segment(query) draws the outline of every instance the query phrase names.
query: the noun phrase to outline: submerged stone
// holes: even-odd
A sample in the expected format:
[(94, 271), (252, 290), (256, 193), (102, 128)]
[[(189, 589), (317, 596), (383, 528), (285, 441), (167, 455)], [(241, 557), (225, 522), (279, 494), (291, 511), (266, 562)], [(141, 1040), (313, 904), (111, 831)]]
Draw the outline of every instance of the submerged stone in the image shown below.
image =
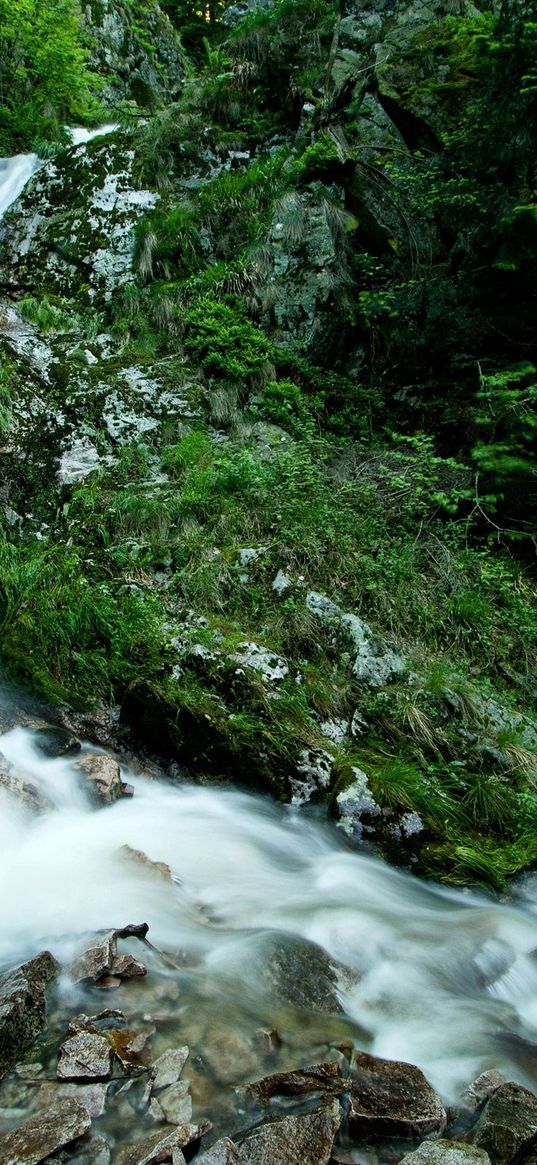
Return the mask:
[(60, 1049), (57, 1071), (58, 1078), (62, 1080), (96, 1081), (108, 1079), (111, 1075), (112, 1059), (112, 1049), (109, 1041), (105, 1036), (89, 1031), (80, 1031), (67, 1039)]

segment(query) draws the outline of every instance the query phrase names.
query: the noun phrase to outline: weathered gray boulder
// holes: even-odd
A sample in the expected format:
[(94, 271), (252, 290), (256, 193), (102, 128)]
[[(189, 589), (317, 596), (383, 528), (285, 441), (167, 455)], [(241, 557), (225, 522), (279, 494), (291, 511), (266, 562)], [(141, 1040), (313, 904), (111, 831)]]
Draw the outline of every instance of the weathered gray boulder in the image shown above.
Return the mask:
[(408, 1063), (386, 1060), (356, 1050), (352, 1055), (350, 1069), (351, 1075), (350, 1092), (349, 1125), (353, 1136), (362, 1138), (398, 1136), (417, 1139), (433, 1132), (442, 1132), (446, 1125), (446, 1115), (439, 1096), (425, 1078), (420, 1069)]
[(474, 1129), (468, 1138), (472, 1143), (488, 1153), (493, 1163), (499, 1162), (506, 1163), (518, 1160), (537, 1142), (537, 1097), (519, 1084), (509, 1082), (498, 1088), (487, 1102)]
[(43, 952), (35, 958), (9, 972), (0, 979), (0, 1076), (6, 1073), (32, 1044), (45, 1028), (46, 1020), (46, 987), (55, 979), (59, 972), (59, 965), (49, 952)]
[(17, 1128), (0, 1136), (0, 1165), (36, 1165), (65, 1146), (70, 1145), (89, 1131), (91, 1122), (87, 1109), (83, 1105), (71, 1100), (64, 1100), (60, 1108), (55, 1108), (48, 1112), (39, 1112)]
[(122, 795), (123, 789), (119, 765), (112, 757), (105, 754), (89, 753), (76, 762), (76, 768), (84, 776), (84, 782), (92, 800), (99, 805), (108, 805), (113, 803)]
[(441, 1140), (437, 1141), (425, 1141), (413, 1152), (406, 1155), (403, 1160), (404, 1165), (490, 1165), (490, 1159), (485, 1151), (474, 1146), (463, 1143), (459, 1141)]
[(505, 1077), (499, 1072), (495, 1070), (490, 1070), (482, 1073), (466, 1088), (461, 1097), (461, 1102), (465, 1111), (469, 1113), (474, 1113), (478, 1111), (502, 1085), (506, 1083)]
[(303, 1165), (327, 1165), (330, 1159), (335, 1138), (339, 1129), (342, 1115), (339, 1102), (335, 1100), (308, 1114), (289, 1116), (263, 1125), (241, 1143), (239, 1154), (240, 1165)]
[(96, 1081), (108, 1079), (111, 1075), (112, 1061), (112, 1049), (109, 1041), (106, 1037), (95, 1032), (87, 1031), (79, 1031), (66, 1040), (60, 1047), (57, 1070), (58, 1078), (62, 1080), (81, 1081)]

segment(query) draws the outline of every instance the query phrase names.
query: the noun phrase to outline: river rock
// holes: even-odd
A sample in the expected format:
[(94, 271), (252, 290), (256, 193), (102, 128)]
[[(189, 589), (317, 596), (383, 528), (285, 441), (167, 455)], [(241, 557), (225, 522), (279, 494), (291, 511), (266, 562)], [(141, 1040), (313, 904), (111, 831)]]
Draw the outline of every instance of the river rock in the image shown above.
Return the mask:
[(65, 1100), (60, 1108), (55, 1108), (46, 1113), (38, 1113), (12, 1131), (0, 1136), (0, 1165), (37, 1165), (59, 1150), (77, 1140), (89, 1131), (91, 1122), (87, 1109), (75, 1101)]
[(112, 757), (103, 754), (89, 753), (76, 763), (76, 768), (83, 775), (85, 784), (92, 800), (99, 805), (109, 805), (115, 802), (122, 794), (122, 783), (119, 765)]
[(189, 1049), (186, 1045), (178, 1049), (169, 1049), (162, 1054), (154, 1063), (152, 1068), (153, 1080), (153, 1091), (163, 1088), (176, 1083), (178, 1081), (189, 1054)]
[(146, 974), (146, 967), (131, 955), (119, 955), (117, 949), (117, 939), (124, 937), (137, 937), (143, 940), (147, 936), (148, 927), (146, 923), (132, 925), (122, 928), (97, 934), (87, 940), (79, 955), (70, 966), (70, 975), (74, 982), (91, 982), (99, 985), (109, 978), (123, 979)]
[(239, 1165), (240, 1159), (238, 1146), (228, 1138), (223, 1138), (217, 1142), (208, 1150), (196, 1158), (195, 1165)]
[(29, 1048), (44, 1029), (46, 1022), (46, 987), (59, 973), (59, 965), (49, 952), (43, 952), (35, 958), (9, 972), (0, 979), (0, 1077), (18, 1061), (23, 1052)]
[(269, 937), (263, 952), (263, 976), (270, 991), (280, 999), (297, 1007), (320, 1012), (341, 1013), (342, 1009), (336, 993), (337, 977), (331, 960), (324, 950), (315, 944), (297, 936), (278, 934)]
[(352, 1135), (359, 1137), (407, 1137), (417, 1139), (433, 1132), (442, 1132), (446, 1125), (446, 1115), (439, 1096), (425, 1078), (420, 1069), (408, 1063), (387, 1060), (358, 1051), (352, 1053), (350, 1069), (351, 1073), (349, 1123)]
[(485, 1151), (474, 1146), (463, 1143), (459, 1141), (441, 1140), (437, 1141), (425, 1141), (414, 1151), (404, 1156), (401, 1165), (440, 1165), (490, 1165), (490, 1159)]
[(305, 1165), (327, 1165), (331, 1156), (333, 1144), (341, 1122), (341, 1110), (337, 1099), (330, 1103), (306, 1115), (290, 1116), (263, 1125), (241, 1143), (239, 1154), (239, 1165)]
[(267, 1104), (274, 1096), (303, 1096), (318, 1092), (329, 1093), (338, 1095), (344, 1091), (346, 1084), (338, 1064), (329, 1062), (286, 1072), (273, 1074), (251, 1083), (246, 1086), (246, 1091), (262, 1104)]
[(203, 1122), (199, 1124), (187, 1124), (170, 1130), (169, 1126), (134, 1144), (122, 1147), (116, 1155), (114, 1165), (157, 1165), (177, 1159), (177, 1155), (184, 1147), (194, 1145), (211, 1127), (209, 1122)]
[(537, 1138), (537, 1097), (527, 1089), (516, 1083), (509, 1082), (498, 1088), (487, 1102), (476, 1125), (469, 1138), (473, 1144), (487, 1152), (493, 1162), (511, 1162), (517, 1160), (532, 1147)]
[(189, 1092), (189, 1086), (185, 1080), (169, 1086), (159, 1093), (158, 1102), (166, 1120), (171, 1124), (184, 1125), (189, 1123), (192, 1118), (192, 1102)]
[(57, 1070), (58, 1078), (62, 1080), (94, 1081), (107, 1079), (111, 1076), (112, 1060), (112, 1049), (108, 1040), (105, 1036), (86, 1031), (81, 1031), (66, 1040), (60, 1049)]
[(461, 1096), (461, 1102), (465, 1110), (470, 1113), (474, 1113), (506, 1082), (505, 1078), (499, 1071), (491, 1070), (482, 1073), (471, 1083)]
[(43, 1165), (110, 1165), (111, 1159), (111, 1149), (103, 1136), (92, 1136), (88, 1138), (84, 1137), (74, 1148), (63, 1150), (51, 1157), (46, 1159)]

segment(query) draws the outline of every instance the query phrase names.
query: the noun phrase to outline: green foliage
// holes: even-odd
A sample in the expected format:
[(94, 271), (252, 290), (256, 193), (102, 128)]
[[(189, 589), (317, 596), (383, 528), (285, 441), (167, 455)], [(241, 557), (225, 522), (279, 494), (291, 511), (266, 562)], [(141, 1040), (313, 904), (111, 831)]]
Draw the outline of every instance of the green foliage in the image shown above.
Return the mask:
[(209, 375), (234, 379), (248, 379), (263, 375), (269, 356), (269, 345), (263, 333), (250, 322), (237, 304), (218, 302), (209, 297), (203, 297), (196, 302), (186, 316), (184, 345), (191, 359), (199, 363)]
[(87, 67), (88, 54), (83, 41), (80, 6), (76, 0), (57, 0), (53, 3), (44, 3), (39, 0), (0, 0), (0, 155), (15, 153), (44, 142), (65, 139), (63, 125), (95, 118), (98, 113), (97, 95), (100, 83)]

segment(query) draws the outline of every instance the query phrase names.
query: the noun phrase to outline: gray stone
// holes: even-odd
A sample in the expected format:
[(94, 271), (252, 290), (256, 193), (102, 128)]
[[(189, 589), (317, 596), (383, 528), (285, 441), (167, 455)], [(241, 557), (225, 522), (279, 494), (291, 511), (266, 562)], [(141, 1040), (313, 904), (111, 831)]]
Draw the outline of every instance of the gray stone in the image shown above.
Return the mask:
[(104, 1082), (100, 1082), (87, 1084), (71, 1082), (69, 1083), (46, 1083), (41, 1086), (38, 1092), (37, 1103), (39, 1108), (48, 1109), (62, 1106), (65, 1101), (75, 1101), (85, 1107), (92, 1118), (96, 1118), (104, 1115), (105, 1109), (108, 1084)]
[(169, 1086), (158, 1094), (158, 1103), (163, 1112), (166, 1119), (170, 1124), (184, 1125), (190, 1123), (192, 1116), (192, 1100), (189, 1094), (189, 1086), (185, 1080)]
[(64, 1042), (60, 1048), (57, 1070), (59, 1080), (88, 1081), (106, 1080), (110, 1077), (112, 1064), (112, 1048), (106, 1036), (87, 1031), (79, 1031)]
[(470, 1112), (476, 1112), (497, 1090), (501, 1086), (506, 1083), (505, 1077), (499, 1072), (495, 1070), (490, 1070), (482, 1073), (474, 1080), (464, 1092), (461, 1097), (461, 1102), (465, 1109)]
[(356, 679), (372, 688), (381, 688), (397, 677), (402, 675), (406, 668), (406, 663), (403, 657), (394, 652), (385, 642), (374, 635), (370, 626), (351, 612), (346, 612), (330, 599), (317, 592), (309, 592), (306, 598), (306, 605), (309, 611), (328, 627), (333, 629), (342, 641), (350, 646), (354, 654), (353, 673)]
[(341, 1110), (337, 1099), (310, 1113), (298, 1116), (289, 1116), (263, 1125), (250, 1136), (241, 1143), (239, 1151), (239, 1165), (303, 1165), (328, 1165), (331, 1156), (333, 1144), (341, 1123)]
[(532, 1147), (537, 1139), (537, 1097), (519, 1084), (510, 1082), (501, 1085), (487, 1102), (474, 1129), (469, 1138), (473, 1144), (487, 1152), (493, 1164), (497, 1162), (508, 1163), (517, 1160)]
[(70, 976), (74, 982), (92, 982), (98, 984), (109, 978), (119, 981), (123, 978), (137, 977), (146, 974), (146, 967), (130, 954), (122, 955), (117, 952), (117, 942), (119, 938), (137, 937), (143, 940), (149, 928), (146, 923), (130, 925), (123, 928), (94, 935), (85, 943), (80, 953), (70, 966)]
[(298, 806), (305, 804), (317, 793), (328, 788), (331, 780), (333, 758), (331, 754), (322, 749), (306, 749), (301, 752), (296, 767), (297, 776), (291, 778), (289, 782), (292, 796), (291, 803)]
[(235, 662), (242, 668), (246, 668), (260, 673), (263, 680), (272, 683), (282, 679), (289, 674), (289, 667), (284, 659), (268, 649), (253, 642), (244, 642), (239, 644), (237, 650), (228, 657)]
[(404, 1156), (401, 1165), (490, 1165), (490, 1159), (485, 1151), (474, 1146), (463, 1143), (459, 1141), (440, 1140), (438, 1141), (425, 1141), (415, 1151)]
[(44, 952), (35, 958), (9, 972), (0, 979), (0, 1076), (10, 1069), (43, 1031), (46, 1023), (46, 988), (59, 974), (59, 965), (49, 952)]
[(372, 821), (380, 816), (381, 810), (372, 795), (369, 785), (367, 775), (359, 768), (353, 766), (352, 771), (354, 778), (350, 784), (336, 796), (335, 802), (338, 825), (348, 836), (357, 840), (361, 839), (365, 828), (371, 828)]
[(84, 782), (92, 800), (99, 805), (109, 805), (116, 801), (122, 794), (122, 783), (119, 765), (113, 758), (105, 754), (89, 753), (76, 762), (76, 768), (84, 776)]
[(196, 1165), (239, 1165), (240, 1159), (238, 1146), (228, 1138), (223, 1138), (217, 1142), (209, 1149), (196, 1158)]
[(408, 1063), (386, 1060), (355, 1050), (352, 1055), (350, 1068), (351, 1073), (349, 1117), (349, 1126), (353, 1137), (387, 1138), (393, 1136), (419, 1139), (433, 1132), (442, 1132), (446, 1125), (446, 1115), (439, 1096), (425, 1078), (420, 1069)]
[(153, 1080), (153, 1090), (157, 1090), (176, 1083), (179, 1079), (183, 1068), (187, 1060), (189, 1054), (189, 1050), (187, 1046), (176, 1049), (171, 1048), (164, 1052), (154, 1063), (152, 1068)]
[(91, 1120), (86, 1108), (76, 1102), (65, 1100), (61, 1107), (45, 1113), (38, 1113), (12, 1131), (0, 1136), (0, 1165), (36, 1165), (65, 1146), (70, 1145), (88, 1132), (91, 1126)]

